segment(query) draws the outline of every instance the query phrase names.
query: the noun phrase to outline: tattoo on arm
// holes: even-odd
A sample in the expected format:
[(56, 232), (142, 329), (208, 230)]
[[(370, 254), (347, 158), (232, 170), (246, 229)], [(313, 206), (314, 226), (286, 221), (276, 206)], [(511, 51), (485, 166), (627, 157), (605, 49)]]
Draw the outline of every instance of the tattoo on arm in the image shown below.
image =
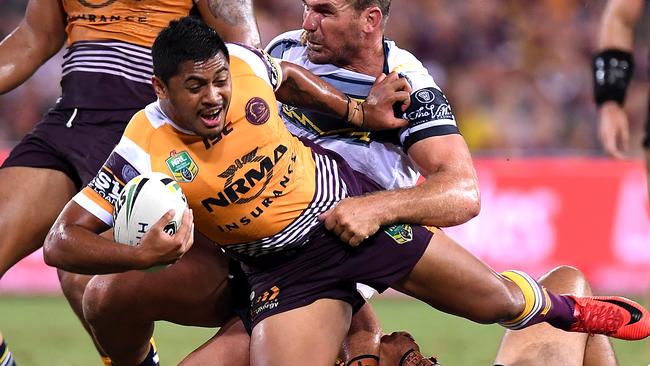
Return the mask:
[(319, 99), (315, 96), (310, 94), (307, 90), (301, 89), (297, 82), (293, 79), (289, 78), (282, 83), (282, 87), (285, 88), (284, 94), (287, 99), (282, 101), (292, 105), (319, 111), (330, 114), (335, 114), (334, 110), (322, 100)]
[(247, 24), (248, 28), (252, 29), (256, 28), (253, 11), (252, 0), (209, 0), (208, 2), (211, 11), (213, 15), (231, 26), (242, 25)]

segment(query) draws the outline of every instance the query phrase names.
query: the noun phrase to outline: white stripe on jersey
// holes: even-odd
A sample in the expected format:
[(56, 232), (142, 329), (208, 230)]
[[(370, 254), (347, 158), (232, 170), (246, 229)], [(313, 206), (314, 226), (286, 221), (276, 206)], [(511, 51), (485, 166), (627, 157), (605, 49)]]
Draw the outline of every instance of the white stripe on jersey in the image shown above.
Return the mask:
[(148, 48), (121, 42), (77, 42), (70, 46), (63, 57), (62, 74), (64, 76), (72, 72), (89, 72), (116, 75), (135, 82), (150, 84), (153, 71), (151, 67), (152, 62), (150, 49)]
[(280, 251), (286, 248), (297, 247), (306, 243), (305, 238), (320, 223), (318, 216), (332, 207), (340, 200), (348, 196), (346, 183), (340, 177), (336, 161), (327, 156), (314, 153), (314, 158), (316, 162), (316, 189), (313, 202), (301, 215), (279, 233), (269, 237), (253, 242), (226, 246), (225, 249), (241, 254), (254, 257)]
[(112, 227), (113, 223), (113, 216), (104, 209), (81, 192), (79, 192), (71, 199), (98, 218), (106, 224)]
[(113, 152), (119, 155), (127, 161), (139, 172), (143, 173), (152, 171), (151, 160), (150, 155), (133, 141), (124, 135), (118, 144), (114, 149)]

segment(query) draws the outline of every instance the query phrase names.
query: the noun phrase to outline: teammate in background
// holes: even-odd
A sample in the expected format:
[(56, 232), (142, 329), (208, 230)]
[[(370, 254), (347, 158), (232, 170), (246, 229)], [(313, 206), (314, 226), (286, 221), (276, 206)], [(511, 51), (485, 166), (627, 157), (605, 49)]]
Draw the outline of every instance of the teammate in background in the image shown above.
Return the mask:
[[(310, 78), (297, 66), (283, 63), (281, 68), (262, 53), (235, 45), (225, 46), (215, 31), (191, 18), (184, 18), (162, 31), (153, 46), (154, 86), (159, 99), (134, 116), (121, 139), (97, 177), (64, 208), (45, 241), (45, 256), (49, 264), (92, 273), (144, 268), (177, 261), (192, 245), (191, 225), (195, 214), (197, 229), (239, 259), (251, 285), (251, 364), (256, 365), (295, 364), (310, 360), (310, 364), (331, 366), (339, 351), (353, 311), (364, 303), (355, 286), (360, 281), (382, 290), (390, 286), (447, 312), (483, 323), (497, 322), (511, 329), (521, 329), (543, 321), (568, 331), (605, 334), (624, 339), (640, 339), (650, 334), (648, 311), (632, 301), (621, 297), (582, 297), (552, 294), (523, 272), (509, 271), (499, 275), (437, 229), (380, 222), (381, 231), (373, 232), (357, 247), (344, 245), (319, 223), (319, 215), (333, 207), (340, 199), (373, 191), (377, 187), (364, 176), (356, 173), (338, 156), (316, 146), (307, 147), (288, 132), (277, 115), (275, 92), (281, 100), (321, 84), (321, 80)], [(184, 152), (199, 168), (180, 182), (192, 209), (185, 212), (180, 230), (172, 237), (162, 231), (172, 212), (168, 213), (150, 229), (137, 247), (121, 245), (97, 235), (112, 225), (110, 188), (101, 183), (107, 175), (118, 187), (138, 173), (150, 171), (173, 172), (178, 168), (169, 163), (170, 152)], [(348, 102), (337, 92), (321, 94), (313, 105), (343, 117), (356, 126), (365, 125), (370, 114), (390, 118), (394, 101), (407, 100), (410, 95), (406, 88), (397, 98), (376, 104), (376, 98), (368, 97), (364, 103)], [(405, 82), (391, 72), (381, 83), (401, 85)], [(404, 133), (418, 132), (416, 126), (408, 125)], [(287, 73), (295, 75), (287, 86)], [(629, 324), (633, 314), (641, 320)], [(296, 83), (306, 76), (309, 82)]]
[[(600, 119), (599, 132), (600, 139), (606, 151), (611, 155), (617, 158), (625, 158), (625, 153), (629, 148), (629, 125), (628, 118), (623, 108), (626, 92), (634, 70), (634, 63), (633, 54), (635, 29), (642, 15), (645, 1), (641, 0), (609, 0), (607, 4), (601, 20), (598, 43), (598, 51), (593, 58), (594, 86), (595, 101), (599, 108), (599, 115)], [(650, 111), (646, 121), (646, 130), (643, 145), (645, 149), (645, 157), (647, 177), (650, 177)], [(650, 202), (650, 179), (648, 179), (648, 193)]]
[[(478, 184), (469, 149), (457, 128), (450, 104), (427, 70), (417, 58), (384, 37), (391, 0), (303, 0), (304, 6), (302, 29), (283, 33), (271, 41), (265, 49), (274, 57), (301, 65), (333, 85), (355, 101), (365, 99), (376, 78), (395, 70), (408, 80), (412, 87), (411, 104), (404, 116), (414, 128), (404, 134), (399, 130), (373, 131), (344, 124), (340, 119), (288, 105), (280, 106), (281, 115), (287, 127), (294, 135), (306, 138), (341, 155), (352, 168), (365, 174), (386, 191), (378, 192), (370, 196), (344, 199), (333, 211), (324, 215), (326, 225), (337, 232), (344, 232), (342, 239), (346, 241), (359, 230), (362, 234), (351, 242), (358, 245), (358, 239), (370, 234), (368, 226), (377, 222), (377, 218), (409, 211), (412, 219), (427, 217), (431, 226), (446, 227), (462, 224), (477, 215), (480, 209)], [(376, 364), (381, 330), (368, 304), (353, 319), (345, 351), (345, 361), (360, 360), (369, 364)], [(426, 179), (422, 184), (415, 186), (421, 175)], [(405, 217), (403, 222), (418, 222)]]
[[(66, 43), (62, 74), (62, 96), (36, 127), (13, 150), (0, 169), (0, 258), (0, 278), (17, 262), (41, 246), (47, 232), (67, 201), (94, 176), (118, 140), (132, 115), (156, 98), (151, 83), (151, 65), (150, 46), (158, 32), (171, 20), (196, 12), (228, 40), (259, 46), (259, 37), (250, 0), (175, 0), (164, 3), (119, 0), (93, 4), (83, 1), (29, 0), (24, 18), (16, 29), (0, 43), (0, 95), (20, 85)], [(60, 273), (64, 292), (77, 315), (82, 319), (81, 298), (86, 278)]]

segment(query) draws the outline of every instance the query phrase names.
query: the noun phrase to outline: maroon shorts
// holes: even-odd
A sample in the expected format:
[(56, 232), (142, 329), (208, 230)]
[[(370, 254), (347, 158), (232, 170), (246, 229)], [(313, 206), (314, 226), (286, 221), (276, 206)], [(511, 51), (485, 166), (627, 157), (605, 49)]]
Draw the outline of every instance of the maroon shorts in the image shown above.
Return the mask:
[(9, 156), (1, 167), (23, 167), (46, 168), (61, 171), (70, 177), (79, 189), (87, 184), (97, 173), (112, 150), (119, 141), (126, 125), (130, 119), (138, 110), (79, 110), (71, 121), (74, 109), (59, 109), (55, 107), (47, 112), (42, 119), (30, 133), (26, 135), (18, 145), (14, 147)]
[(284, 259), (275, 258), (270, 264), (242, 264), (252, 290), (250, 295), (251, 305), (250, 313), (253, 326), (267, 317), (307, 305), (324, 298), (337, 299), (350, 303), (355, 311), (363, 304), (364, 300), (355, 288), (357, 282), (366, 284), (381, 292), (406, 276), (413, 268), (423, 254), (434, 233), (425, 227), (412, 225), (395, 225), (383, 229), (356, 247), (352, 247), (342, 242), (333, 234), (322, 227), (314, 232), (309, 239), (308, 243)]

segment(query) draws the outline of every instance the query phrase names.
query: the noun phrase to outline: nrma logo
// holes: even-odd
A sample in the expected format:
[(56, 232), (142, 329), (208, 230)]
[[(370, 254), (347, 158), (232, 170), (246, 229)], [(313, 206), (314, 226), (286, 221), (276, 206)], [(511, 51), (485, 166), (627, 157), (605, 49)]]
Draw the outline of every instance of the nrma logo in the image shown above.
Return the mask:
[(217, 192), (215, 196), (207, 198), (201, 201), (202, 205), (210, 212), (214, 211), (214, 206), (221, 207), (226, 207), (232, 204), (244, 204), (249, 202), (258, 197), (264, 190), (273, 176), (273, 167), (281, 160), (288, 150), (286, 146), (282, 145), (278, 145), (273, 152), (273, 156), (257, 156), (258, 148), (256, 148), (247, 154), (238, 159), (223, 172), (218, 177), (226, 179), (225, 186), (222, 192)]

